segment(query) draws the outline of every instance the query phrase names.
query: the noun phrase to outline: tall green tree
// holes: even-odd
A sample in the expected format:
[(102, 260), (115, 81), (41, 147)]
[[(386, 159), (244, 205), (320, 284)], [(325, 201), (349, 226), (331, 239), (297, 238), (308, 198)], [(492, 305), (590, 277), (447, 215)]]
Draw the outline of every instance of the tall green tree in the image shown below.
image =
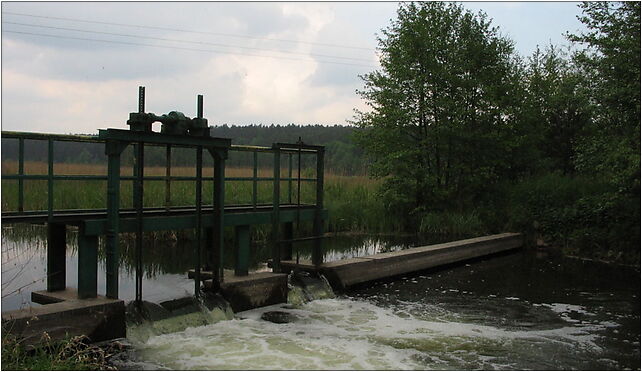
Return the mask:
[(585, 85), (586, 81), (581, 71), (560, 49), (551, 45), (542, 51), (538, 48), (528, 60), (525, 75), (525, 86), (527, 93), (523, 109), (524, 113), (521, 119), (530, 129), (528, 135), (537, 148), (537, 163), (533, 170), (540, 172), (560, 171), (564, 174), (571, 174), (575, 172), (574, 162), (576, 146), (586, 132), (592, 113), (590, 102), (590, 95)]
[(612, 180), (621, 192), (639, 196), (640, 190), (640, 29), (640, 2), (586, 2), (581, 5), (584, 14), (579, 18), (589, 30), (578, 35), (569, 35), (570, 40), (586, 47), (575, 55), (575, 60), (584, 70), (584, 74), (589, 77), (587, 85), (596, 111), (592, 125), (592, 133), (578, 148), (577, 166), (583, 172), (600, 174)]
[(514, 132), (519, 129), (516, 120), (521, 95), (517, 94), (519, 83), (512, 42), (500, 34), (483, 13), (475, 14), (454, 3), (424, 2), (400, 4), (397, 17), (378, 39), (381, 69), (362, 76), (365, 87), (358, 92), (370, 108), (367, 112), (357, 112), (354, 122), (360, 129), (357, 140), (374, 160), (373, 175), (386, 178), (384, 197), (400, 215), (419, 214), (428, 208), (435, 209), (446, 208), (475, 199), (489, 186), (516, 166), (512, 153), (523, 144)]

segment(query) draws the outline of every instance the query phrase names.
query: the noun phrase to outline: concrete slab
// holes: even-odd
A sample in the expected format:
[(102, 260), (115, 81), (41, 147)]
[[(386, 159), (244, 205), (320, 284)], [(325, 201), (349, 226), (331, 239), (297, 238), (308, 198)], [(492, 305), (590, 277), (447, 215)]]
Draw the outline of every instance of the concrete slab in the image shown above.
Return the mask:
[[(221, 286), (221, 292), (223, 296), (230, 304), (234, 312), (243, 311), (264, 306), (287, 302), (287, 274), (264, 272), (252, 273), (247, 276), (242, 276), (226, 275)], [(212, 282), (210, 279), (204, 282), (206, 288), (212, 288)]]
[[(444, 265), (451, 264), (521, 247), (523, 243), (523, 238), (521, 234), (513, 233), (503, 233), (494, 235), (462, 240), (427, 246), (417, 247), (395, 252), (383, 253), (345, 260), (330, 262), (322, 264), (319, 269), (322, 274), (326, 276), (333, 288), (343, 289), (358, 284), (375, 280), (387, 278)], [(303, 270), (314, 271), (314, 267), (307, 262), (301, 262), (298, 267)], [(290, 270), (297, 266), (295, 262), (291, 261), (283, 261), (281, 266)]]
[(85, 335), (93, 342), (108, 340), (126, 336), (125, 316), (125, 308), (123, 300), (114, 300), (101, 296), (94, 299), (77, 299), (76, 289), (68, 288), (63, 291), (50, 292), (40, 291), (35, 293), (34, 297), (49, 304), (1, 313), (3, 329), (20, 338), (24, 338), (26, 345), (39, 343), (45, 331), (52, 339), (57, 340), (72, 336)]

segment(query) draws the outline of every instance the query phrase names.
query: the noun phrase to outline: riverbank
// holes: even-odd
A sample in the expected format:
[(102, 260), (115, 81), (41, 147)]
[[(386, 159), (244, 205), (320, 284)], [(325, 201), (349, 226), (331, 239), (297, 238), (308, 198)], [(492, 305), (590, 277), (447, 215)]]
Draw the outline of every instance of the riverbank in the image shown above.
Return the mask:
[(113, 355), (122, 351), (124, 346), (117, 342), (111, 342), (99, 344), (90, 344), (87, 339), (81, 336), (71, 338), (61, 341), (52, 341), (45, 332), (37, 345), (26, 345), (7, 332), (3, 332), (2, 343), (2, 370), (117, 370), (116, 366), (109, 360)]

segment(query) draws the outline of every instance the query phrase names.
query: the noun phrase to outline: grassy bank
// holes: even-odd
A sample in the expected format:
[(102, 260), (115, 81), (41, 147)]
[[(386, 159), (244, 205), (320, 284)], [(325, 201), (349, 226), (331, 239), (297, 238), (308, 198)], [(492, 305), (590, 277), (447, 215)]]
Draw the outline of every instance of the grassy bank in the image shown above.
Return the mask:
[(109, 354), (102, 348), (88, 344), (83, 337), (75, 337), (60, 341), (52, 341), (46, 332), (43, 335), (41, 341), (37, 346), (25, 345), (10, 334), (3, 332), (2, 343), (2, 370), (115, 370), (108, 361)]

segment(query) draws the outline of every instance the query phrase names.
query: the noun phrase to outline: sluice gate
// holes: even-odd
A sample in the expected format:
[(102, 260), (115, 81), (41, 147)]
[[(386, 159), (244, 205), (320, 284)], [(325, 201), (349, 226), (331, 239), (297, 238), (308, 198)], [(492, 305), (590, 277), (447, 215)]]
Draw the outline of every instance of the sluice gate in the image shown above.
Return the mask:
[[(282, 273), (281, 260), (292, 260), (292, 244), (296, 242), (294, 225), (303, 222), (312, 222), (314, 242), (311, 261), (319, 266), (322, 262), (321, 238), (328, 213), (323, 206), (324, 170), (324, 147), (306, 144), (300, 140), (296, 143), (275, 143), (270, 147), (231, 145), (231, 139), (211, 137), (207, 120), (203, 116), (203, 98), (198, 96), (196, 117), (190, 118), (176, 111), (161, 115), (145, 112), (145, 88), (140, 86), (138, 111), (129, 115), (128, 130), (111, 128), (99, 131), (98, 135), (66, 135), (2, 131), (2, 139), (18, 140), (18, 173), (2, 174), (2, 180), (15, 180), (17, 184), (17, 209), (2, 212), (2, 226), (19, 223), (47, 224), (47, 242), (46, 291), (32, 293), (32, 301), (51, 305), (3, 313), (3, 323), (11, 320), (14, 332), (20, 330), (27, 332), (29, 321), (33, 328), (34, 319), (41, 319), (42, 324), (56, 322), (68, 323), (66, 329), (79, 334), (91, 334), (93, 340), (125, 336), (124, 321), (124, 303), (119, 298), (119, 261), (121, 253), (119, 235), (123, 233), (135, 233), (135, 247), (136, 303), (143, 300), (143, 233), (153, 231), (195, 229), (194, 268), (193, 272), (195, 296), (199, 296), (202, 290), (223, 291), (233, 296), (251, 296), (252, 292), (265, 292), (286, 282), (286, 274)], [(96, 143), (104, 146), (107, 163), (107, 175), (55, 174), (54, 144), (58, 142)], [(54, 206), (55, 184), (61, 181), (91, 181), (107, 182), (106, 207), (97, 209), (61, 209)], [(261, 224), (271, 225), (272, 249), (271, 253), (272, 273), (249, 274), (250, 250), (250, 226)], [(25, 173), (25, 141), (44, 141), (47, 145), (47, 173), (38, 175)], [(74, 289), (67, 286), (66, 270), (67, 225), (78, 228), (78, 280)], [(251, 177), (226, 177), (226, 161), (231, 152), (252, 153), (253, 172)], [(25, 181), (45, 181), (47, 185), (47, 205), (46, 209), (30, 210), (25, 207)], [(176, 148), (194, 150), (195, 176), (172, 176), (172, 155)], [(225, 182), (248, 182), (252, 184), (251, 202), (244, 204), (225, 204)], [(166, 176), (145, 175), (145, 148), (160, 147), (165, 149)], [(176, 206), (172, 203), (172, 184), (184, 181), (194, 182), (194, 205)], [(164, 206), (146, 207), (143, 199), (146, 181), (165, 181)], [(234, 275), (224, 276), (224, 227), (233, 227), (235, 231), (234, 255)], [(98, 296), (98, 245), (100, 236), (104, 237), (106, 283), (103, 296)], [(314, 177), (301, 177), (301, 154), (316, 157)], [(272, 157), (272, 177), (258, 177), (258, 154)], [(272, 183), (272, 203), (259, 203), (258, 198), (258, 183)], [(120, 156), (130, 147), (134, 156), (132, 176), (120, 174), (124, 164)], [(122, 208), (121, 184), (128, 181), (133, 183), (131, 208)], [(315, 183), (315, 202), (303, 203), (301, 199), (301, 183)], [(259, 304), (242, 300), (250, 306), (260, 306), (284, 301), (287, 295), (273, 290), (276, 297), (263, 299)], [(211, 204), (204, 203), (203, 182), (213, 182)], [(213, 162), (211, 177), (204, 176), (204, 153)], [(282, 162), (288, 159), (287, 176), (281, 176)], [(201, 270), (208, 270), (208, 281), (203, 288)], [(298, 159), (297, 177), (293, 176), (293, 158)], [(161, 132), (152, 131), (152, 123), (161, 122)], [(95, 319), (81, 322), (77, 319)]]

